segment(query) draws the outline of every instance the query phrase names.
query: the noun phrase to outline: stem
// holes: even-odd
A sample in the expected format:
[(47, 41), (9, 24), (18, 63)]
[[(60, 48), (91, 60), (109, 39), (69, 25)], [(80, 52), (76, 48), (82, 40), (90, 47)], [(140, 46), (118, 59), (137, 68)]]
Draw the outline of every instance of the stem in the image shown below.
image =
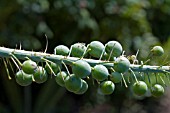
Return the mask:
[(89, 44), (88, 44), (85, 51), (84, 52), (82, 56), (82, 57), (79, 58), (81, 59), (85, 58), (83, 57), (92, 49), (89, 49)]
[(47, 60), (46, 63), (48, 67), (52, 73), (52, 75), (53, 73), (55, 77), (56, 75), (51, 67), (48, 62)]
[(67, 57), (70, 57), (72, 51), (72, 47), (71, 45), (69, 53)]
[(100, 56), (99, 60), (101, 60), (105, 51), (106, 45), (105, 46)]
[[(26, 56), (27, 57), (33, 60), (33, 61), (42, 62), (46, 62), (41, 58), (44, 58), (53, 62), (59, 62), (63, 61), (65, 64), (70, 65), (71, 65), (73, 61), (74, 62), (80, 59), (81, 58), (71, 57), (67, 57), (67, 58), (64, 56), (51, 54), (39, 52), (29, 51), (13, 49), (2, 47), (0, 47), (0, 57), (11, 58), (11, 54), (12, 54), (18, 59), (22, 60), (26, 60)], [(140, 66), (142, 65), (131, 64), (129, 68), (135, 72), (152, 72), (159, 73), (157, 72), (165, 73), (170, 72), (170, 66), (156, 66), (144, 65)], [(84, 60), (90, 64), (91, 66), (95, 66), (97, 64), (102, 64), (108, 68), (109, 68), (113, 67), (114, 63), (109, 61), (96, 60), (92, 59), (88, 59), (84, 58), (83, 60)]]
[(11, 63), (9, 59), (6, 61), (8, 61), (11, 69), (14, 75), (15, 75), (15, 73)]
[(70, 76), (70, 73), (65, 63), (62, 61), (62, 63), (64, 66), (69, 76)]
[(10, 76), (9, 72), (6, 61), (5, 60), (4, 58), (3, 60), (6, 70), (8, 77), (9, 80), (11, 80), (11, 76)]
[[(115, 43), (114, 46), (113, 46), (111, 51), (109, 55), (108, 61), (109, 61), (112, 55), (114, 49)], [(106, 49), (106, 44), (105, 47)]]
[[(18, 62), (19, 66), (23, 67), (22, 66), (22, 64), (17, 57), (14, 56), (16, 55), (11, 54), (12, 57)], [(27, 58), (29, 57), (26, 57), (27, 61), (28, 59)]]
[(138, 83), (137, 77), (136, 76), (132, 69), (130, 67), (130, 70), (132, 73), (134, 77), (136, 82)]
[(11, 56), (11, 59), (18, 69), (21, 70), (20, 68), (13, 58)]
[(126, 83), (125, 79), (122, 73), (121, 74), (125, 87), (127, 88), (128, 87)]
[(162, 77), (160, 75), (160, 78), (163, 84), (166, 86), (166, 84)]

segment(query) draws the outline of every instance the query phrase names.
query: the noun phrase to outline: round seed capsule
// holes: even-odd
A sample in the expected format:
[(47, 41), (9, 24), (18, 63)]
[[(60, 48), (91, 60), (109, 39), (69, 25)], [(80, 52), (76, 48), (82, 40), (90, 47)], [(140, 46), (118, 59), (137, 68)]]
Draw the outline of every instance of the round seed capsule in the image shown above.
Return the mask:
[(75, 57), (79, 57), (79, 58), (83, 56), (84, 52), (86, 51), (86, 47), (85, 44), (81, 43), (77, 43), (73, 45), (72, 44), (71, 56)]
[(100, 86), (100, 88), (101, 92), (105, 95), (109, 95), (112, 94), (115, 88), (115, 86), (113, 82), (111, 81), (103, 81)]
[(36, 83), (43, 83), (47, 80), (48, 76), (46, 71), (43, 67), (39, 66), (36, 71), (33, 75), (34, 79)]
[(116, 72), (123, 73), (129, 70), (130, 66), (130, 62), (129, 61), (126, 57), (122, 56), (119, 57), (115, 60), (114, 67), (113, 67)]
[(109, 41), (106, 45), (106, 49), (105, 49), (108, 54), (112, 54), (111, 53), (113, 54), (110, 56), (114, 57), (117, 57), (121, 55), (122, 51), (122, 47), (120, 43), (116, 41)]
[(114, 82), (114, 83), (118, 83), (121, 82), (122, 78), (121, 73), (116, 72), (112, 72), (110, 75), (110, 80)]
[(105, 66), (101, 65), (96, 65), (92, 70), (92, 77), (97, 80), (100, 81), (102, 81), (108, 78), (109, 73), (107, 68)]
[(82, 60), (79, 60), (75, 62), (74, 63), (72, 66), (72, 71), (75, 75), (76, 76), (82, 78), (84, 78), (90, 75), (91, 73), (91, 67), (90, 66), (87, 62)]
[(65, 79), (68, 75), (65, 71), (60, 71), (62, 72), (57, 72), (59, 73), (55, 76), (55, 80), (60, 86), (64, 87), (65, 85), (64, 81)]
[(164, 87), (159, 84), (155, 84), (151, 89), (151, 94), (155, 97), (159, 97), (163, 95), (164, 93)]
[(100, 57), (102, 53), (105, 48), (103, 44), (101, 42), (97, 41), (92, 41), (89, 45), (88, 50), (89, 48), (89, 54), (94, 57), (96, 58), (100, 58)]
[(54, 52), (54, 54), (59, 55), (67, 56), (69, 53), (69, 48), (67, 46), (61, 45), (57, 45), (59, 46), (55, 47)]
[(146, 83), (142, 81), (137, 81), (139, 82), (135, 82), (132, 87), (133, 92), (137, 95), (140, 96), (144, 95), (147, 91), (148, 89), (147, 84)]
[(23, 70), (19, 70), (16, 74), (16, 81), (19, 85), (23, 86), (27, 86), (31, 84), (32, 82), (32, 75), (24, 73)]
[(27, 60), (25, 61), (24, 61), (22, 65), (22, 70), (25, 72), (23, 73), (30, 74), (36, 73), (35, 72), (37, 68), (37, 66), (36, 62), (35, 62), (31, 60)]
[(75, 74), (71, 74), (71, 75), (66, 77), (65, 80), (64, 79), (66, 89), (71, 92), (76, 92), (80, 90), (82, 86), (82, 80), (74, 75)]
[(73, 93), (77, 94), (84, 94), (88, 89), (88, 85), (86, 81), (84, 80), (82, 80), (82, 85), (81, 89), (76, 92)]
[(160, 46), (154, 46), (151, 51), (152, 54), (156, 56), (162, 56), (164, 53), (164, 49)]

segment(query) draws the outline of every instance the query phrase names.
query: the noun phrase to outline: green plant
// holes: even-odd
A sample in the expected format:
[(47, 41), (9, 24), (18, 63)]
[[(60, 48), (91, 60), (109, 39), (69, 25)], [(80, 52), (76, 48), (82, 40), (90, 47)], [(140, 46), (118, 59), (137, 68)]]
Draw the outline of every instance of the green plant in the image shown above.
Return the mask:
[[(137, 54), (135, 55), (127, 56), (122, 53), (122, 47), (118, 42), (114, 41), (110, 41), (104, 46), (101, 42), (97, 41), (92, 41), (86, 48), (85, 44), (81, 45), (83, 43), (77, 43), (72, 46), (70, 51), (66, 46), (62, 45), (58, 46), (54, 49), (55, 54), (51, 54), (31, 51), (27, 51), (0, 47), (0, 56), (3, 60), (8, 74), (8, 78), (10, 78), (8, 67), (6, 62), (9, 62), (9, 59), (11, 59), (18, 69), (23, 69), (23, 71), (19, 71), (16, 75), (16, 81), (23, 86), (28, 85), (32, 83), (32, 77), (34, 82), (41, 83), (47, 81), (47, 74), (51, 74), (51, 76), (55, 76), (55, 81), (61, 86), (66, 88), (67, 90), (76, 94), (84, 94), (90, 86), (89, 87), (86, 81), (91, 78), (95, 86), (94, 78), (98, 84), (100, 84), (101, 91), (105, 94), (111, 94), (115, 87), (114, 83), (124, 83), (125, 87), (132, 85), (132, 90), (136, 95), (140, 96), (144, 96), (144, 95), (148, 89), (152, 84), (153, 79), (150, 80), (150, 75), (147, 73), (154, 73), (157, 77), (154, 78), (158, 79), (166, 84), (163, 77), (159, 75), (160, 73), (165, 74), (170, 74), (170, 66), (157, 65), (159, 66), (145, 65), (152, 59), (147, 59), (144, 63), (143, 61), (139, 62), (137, 59)], [(157, 90), (158, 85), (151, 87), (153, 95), (157, 96), (162, 95), (164, 91), (163, 89)], [(165, 52), (156, 52), (155, 56), (161, 55)], [(27, 60), (22, 64), (19, 60)], [(84, 57), (85, 53), (89, 53), (85, 59)], [(151, 53), (155, 51), (154, 47), (151, 51)], [(148, 76), (148, 80), (142, 78), (147, 78), (144, 76)], [(149, 58), (153, 56), (148, 54)], [(28, 78), (28, 83), (27, 80), (23, 78)], [(111, 89), (113, 90), (107, 90), (107, 88)], [(44, 62), (45, 64), (45, 71), (44, 68)], [(159, 92), (161, 93), (155, 93), (156, 91)], [(29, 72), (31, 74), (25, 74)], [(76, 53), (73, 55), (74, 51)], [(147, 87), (146, 82), (148, 85)]]

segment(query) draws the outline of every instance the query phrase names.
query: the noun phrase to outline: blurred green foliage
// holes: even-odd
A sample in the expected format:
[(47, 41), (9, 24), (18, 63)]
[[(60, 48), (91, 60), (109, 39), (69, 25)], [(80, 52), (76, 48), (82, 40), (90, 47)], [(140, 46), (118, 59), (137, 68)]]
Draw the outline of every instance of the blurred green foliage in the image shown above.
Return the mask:
[[(30, 50), (41, 51), (45, 51), (46, 42), (45, 33), (48, 37), (49, 45), (47, 53), (53, 53), (53, 49), (56, 45), (63, 44), (70, 46), (76, 42), (81, 42), (88, 43), (93, 40), (98, 40), (104, 43), (110, 40), (117, 40), (122, 44), (127, 55), (135, 54), (138, 49), (140, 50), (139, 58), (143, 60), (149, 53), (152, 46), (157, 44), (163, 46), (166, 54), (161, 59), (153, 59), (152, 64), (162, 63), (163, 58), (167, 62), (169, 58), (165, 59), (170, 51), (170, 31), (169, 33), (170, 25), (170, 0), (0, 0), (0, 45), (5, 47), (18, 48), (21, 44), (23, 49)], [(160, 112), (155, 109), (150, 109), (159, 104), (153, 102), (158, 102), (159, 99), (144, 99), (143, 101), (137, 102), (130, 97), (130, 92), (122, 86), (116, 84), (116, 90), (114, 94), (110, 96), (102, 96), (97, 93), (97, 85), (93, 85), (92, 81), (88, 81), (90, 88), (86, 94), (78, 96), (68, 92), (65, 89), (58, 86), (53, 79), (49, 78), (48, 82), (39, 85), (37, 84), (33, 84), (28, 87), (21, 87), (16, 84), (13, 73), (11, 71), (12, 80), (8, 80), (5, 72), (5, 68), (2, 64), (0, 67), (1, 72), (0, 83), (0, 113), (88, 113), (86, 112), (93, 113), (114, 113), (153, 113)]]

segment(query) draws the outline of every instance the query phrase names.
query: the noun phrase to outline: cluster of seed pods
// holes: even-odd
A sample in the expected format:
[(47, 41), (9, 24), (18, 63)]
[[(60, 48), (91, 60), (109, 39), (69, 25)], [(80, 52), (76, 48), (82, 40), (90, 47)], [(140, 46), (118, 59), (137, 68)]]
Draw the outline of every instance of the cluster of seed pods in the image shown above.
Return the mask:
[[(92, 79), (98, 83), (100, 92), (104, 95), (109, 95), (113, 93), (115, 89), (115, 84), (117, 84), (123, 81), (126, 86), (126, 82), (124, 78), (124, 73), (128, 72), (129, 71), (133, 73), (133, 72), (130, 68), (131, 62), (130, 64), (130, 59), (127, 58), (124, 54), (122, 46), (119, 42), (115, 41), (110, 41), (107, 43), (105, 45), (98, 41), (92, 41), (91, 43), (86, 46), (84, 43), (76, 43), (71, 46), (70, 49), (67, 46), (63, 45), (59, 45), (55, 47), (54, 52), (55, 55), (61, 55), (66, 57), (64, 58), (70, 57), (74, 57), (78, 58), (78, 60), (73, 62), (73, 61), (68, 65), (61, 61), (60, 63), (53, 62), (48, 60), (45, 60), (46, 62), (45, 66), (38, 66), (36, 62), (35, 62), (30, 59), (27, 60), (22, 63), (21, 68), (16, 74), (16, 81), (19, 85), (24, 86), (30, 85), (33, 81), (37, 83), (43, 83), (48, 80), (47, 79), (50, 74), (55, 75), (54, 76), (56, 83), (62, 87), (65, 87), (67, 90), (76, 94), (84, 94), (88, 89), (88, 83), (85, 81), (88, 79)], [(132, 85), (132, 89), (134, 94), (140, 96), (144, 95), (148, 90), (147, 84), (143, 81), (135, 79), (136, 80)], [(103, 61), (110, 62), (114, 64), (112, 68), (108, 68), (104, 65), (99, 63), (94, 66), (90, 65), (84, 58), (89, 59), (95, 59)], [(160, 84), (156, 84), (152, 86), (151, 91), (152, 95), (156, 97), (160, 96), (164, 93), (164, 89)], [(164, 52), (163, 48), (160, 46), (157, 46), (153, 47), (151, 51), (150, 50), (151, 55), (158, 56), (162, 56)], [(72, 68), (68, 69), (68, 66)]]

